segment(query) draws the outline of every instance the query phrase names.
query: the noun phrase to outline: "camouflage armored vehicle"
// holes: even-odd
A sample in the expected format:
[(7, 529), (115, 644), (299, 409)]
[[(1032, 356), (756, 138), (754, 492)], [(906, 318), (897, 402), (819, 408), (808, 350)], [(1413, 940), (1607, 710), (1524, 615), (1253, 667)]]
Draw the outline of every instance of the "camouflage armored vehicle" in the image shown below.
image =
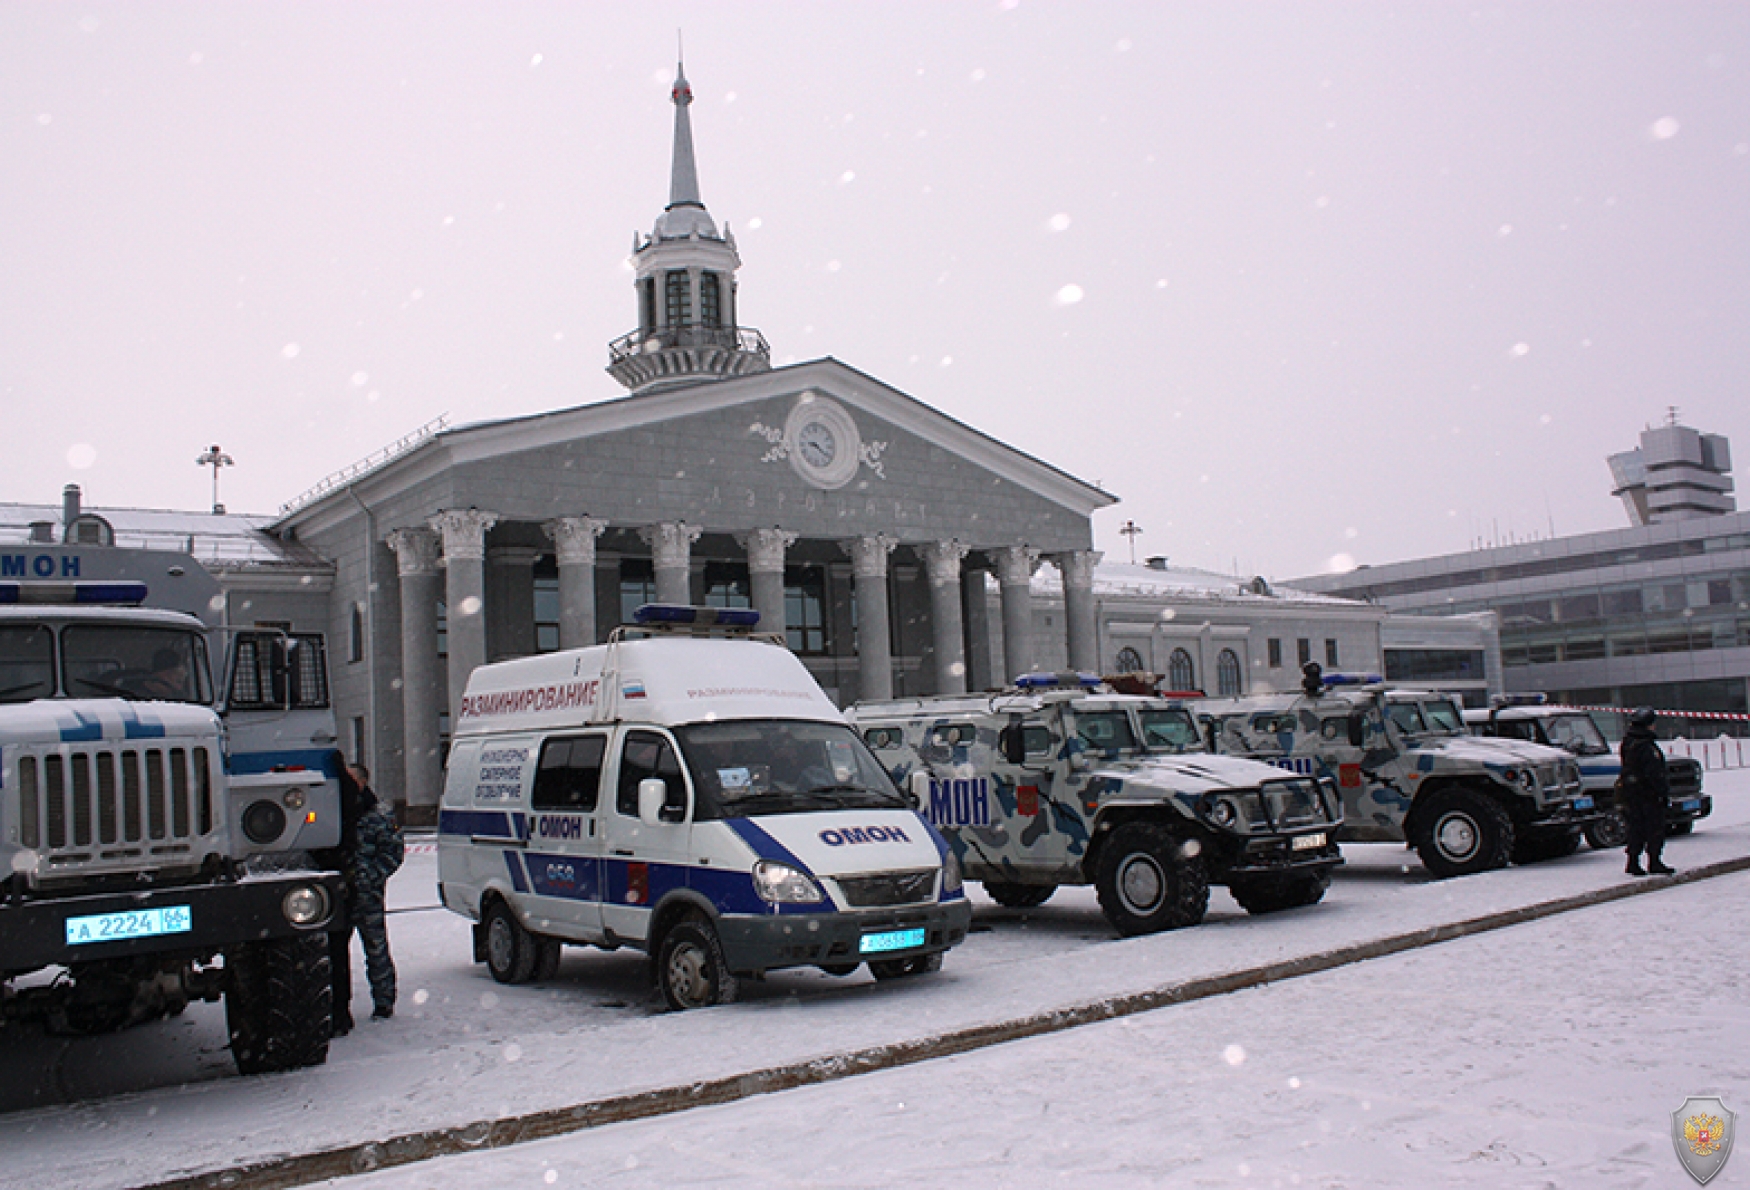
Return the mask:
[(1218, 752), (1264, 760), (1304, 775), (1333, 778), (1344, 799), (1343, 842), (1408, 842), (1431, 873), (1443, 878), (1571, 854), (1577, 849), (1583, 828), (1598, 821), (1593, 799), (1582, 791), (1579, 767), (1568, 752), (1524, 741), (1472, 737), (1452, 696), (1430, 691), (1389, 689), (1376, 677), (1329, 674), (1309, 663), (1301, 692), (1198, 701), (1197, 713)]
[[(1619, 807), (1616, 786), (1621, 760), (1591, 715), (1580, 708), (1544, 704), (1542, 695), (1507, 695), (1487, 709), (1466, 710), (1463, 717), (1472, 734), (1496, 738), (1525, 740), (1567, 750), (1577, 760), (1585, 793), (1593, 797), (1601, 816), (1584, 828), (1585, 839), (1595, 848), (1609, 850), (1624, 846), (1627, 829)], [(1667, 767), (1671, 793), (1666, 820), (1666, 835), (1690, 834), (1696, 821), (1711, 814), (1712, 798), (1702, 792), (1702, 765), (1692, 758), (1667, 757)]]
[(1319, 902), (1341, 857), (1334, 835), (1341, 822), (1340, 799), (1331, 783), (1208, 752), (1188, 710), (1161, 698), (1115, 694), (1091, 675), (1025, 675), (1013, 689), (989, 694), (861, 703), (848, 715), (899, 786), (913, 792), (925, 817), (947, 837), (966, 877), (980, 881), (992, 899), (1011, 908), (1041, 905), (1059, 885), (1095, 885), (1104, 915), (1121, 934), (1134, 935), (1196, 924), (1205, 915), (1210, 884), (1225, 885), (1248, 912), (1260, 913)]

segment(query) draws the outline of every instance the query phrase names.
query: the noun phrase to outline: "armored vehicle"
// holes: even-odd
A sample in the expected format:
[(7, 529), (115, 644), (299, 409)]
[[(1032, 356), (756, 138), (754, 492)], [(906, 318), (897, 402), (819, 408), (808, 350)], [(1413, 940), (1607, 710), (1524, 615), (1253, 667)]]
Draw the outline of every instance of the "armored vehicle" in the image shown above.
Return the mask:
[[(1584, 828), (1584, 836), (1593, 847), (1608, 850), (1622, 847), (1626, 840), (1626, 826), (1619, 807), (1616, 786), (1621, 760), (1591, 715), (1581, 708), (1545, 704), (1541, 695), (1502, 695), (1490, 708), (1465, 710), (1464, 719), (1473, 735), (1524, 740), (1564, 749), (1577, 759), (1585, 792), (1593, 797), (1601, 816)], [(1692, 758), (1667, 757), (1667, 769), (1671, 792), (1666, 821), (1667, 835), (1689, 834), (1698, 820), (1711, 814), (1712, 798), (1702, 792), (1702, 765)]]
[(1424, 690), (1390, 689), (1375, 675), (1326, 674), (1315, 662), (1306, 666), (1302, 691), (1200, 701), (1195, 706), (1213, 747), (1226, 754), (1261, 759), (1298, 773), (1334, 779), (1344, 801), (1343, 841), (1409, 843), (1435, 877), (1448, 877), (1571, 854), (1577, 849), (1583, 828), (1599, 819), (1592, 798), (1582, 790), (1579, 766), (1567, 752), (1526, 741), (1474, 738), (1465, 729), (1458, 704), (1450, 695)]
[(1095, 885), (1104, 915), (1121, 934), (1132, 935), (1197, 924), (1206, 912), (1210, 884), (1226, 885), (1241, 906), (1256, 914), (1318, 902), (1328, 887), (1330, 871), (1343, 861), (1334, 839), (1342, 820), (1339, 796), (1329, 782), (1206, 751), (1190, 712), (1165, 699), (1115, 693), (1092, 675), (1024, 675), (1014, 688), (990, 694), (865, 702), (848, 713), (894, 781), (912, 792), (928, 820), (947, 837), (966, 877), (979, 880), (994, 901), (1015, 908), (1042, 904), (1059, 885)]

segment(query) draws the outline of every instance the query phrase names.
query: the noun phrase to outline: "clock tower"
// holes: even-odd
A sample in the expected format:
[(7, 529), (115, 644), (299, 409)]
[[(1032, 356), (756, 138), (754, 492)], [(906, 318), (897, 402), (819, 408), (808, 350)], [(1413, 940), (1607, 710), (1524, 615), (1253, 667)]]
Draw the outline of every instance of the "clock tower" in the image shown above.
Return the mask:
[(649, 236), (634, 232), (633, 250), (638, 316), (637, 329), (611, 342), (609, 372), (634, 394), (769, 371), (770, 349), (758, 330), (737, 325), (736, 271), (740, 262), (733, 234), (719, 231), (700, 198), (689, 113), (694, 96), (679, 65), (671, 96), (675, 109), (670, 200)]

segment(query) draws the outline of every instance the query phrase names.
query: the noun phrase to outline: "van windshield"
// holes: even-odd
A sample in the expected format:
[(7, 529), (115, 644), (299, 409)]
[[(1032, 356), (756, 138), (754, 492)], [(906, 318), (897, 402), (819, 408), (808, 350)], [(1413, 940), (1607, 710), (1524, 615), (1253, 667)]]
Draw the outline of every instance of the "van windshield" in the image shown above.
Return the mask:
[(861, 739), (846, 725), (794, 720), (734, 720), (691, 725), (675, 729), (695, 787), (695, 819), (704, 820), (840, 809), (907, 808), (907, 804)]

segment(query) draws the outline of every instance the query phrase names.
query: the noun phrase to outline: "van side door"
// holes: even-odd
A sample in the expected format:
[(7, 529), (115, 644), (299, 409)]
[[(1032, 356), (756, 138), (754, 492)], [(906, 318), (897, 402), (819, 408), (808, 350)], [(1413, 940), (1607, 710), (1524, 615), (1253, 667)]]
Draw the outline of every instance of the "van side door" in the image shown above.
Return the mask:
[[(638, 941), (648, 938), (651, 907), (671, 890), (687, 885), (693, 797), (676, 742), (668, 733), (652, 727), (625, 728), (620, 737), (613, 768), (614, 806), (603, 816), (607, 833), (603, 861), (603, 928), (616, 937)], [(662, 820), (652, 826), (640, 820), (638, 789), (643, 779), (660, 779), (666, 788)]]
[(600, 937), (602, 925), (601, 861), (603, 834), (600, 818), (602, 777), (610, 734), (597, 731), (553, 736), (542, 741), (530, 797), (530, 814), (525, 864), (532, 890), (531, 919), (546, 919), (548, 927), (541, 932), (585, 942)]

